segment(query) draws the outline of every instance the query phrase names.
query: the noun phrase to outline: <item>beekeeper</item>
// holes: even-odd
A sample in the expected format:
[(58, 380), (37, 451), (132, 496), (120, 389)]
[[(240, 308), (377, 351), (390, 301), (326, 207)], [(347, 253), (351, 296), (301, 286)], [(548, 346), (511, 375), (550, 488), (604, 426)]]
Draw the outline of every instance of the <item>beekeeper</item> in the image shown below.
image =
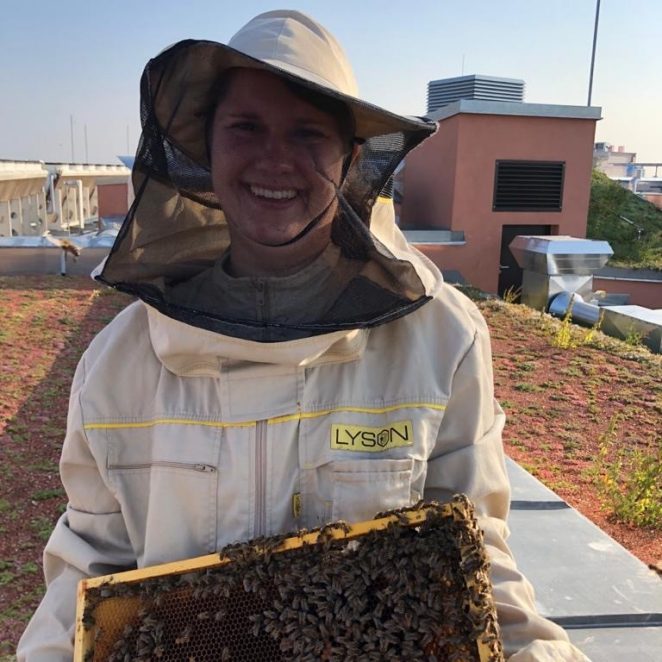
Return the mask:
[(226, 44), (188, 40), (172, 46), (148, 63), (141, 81), (142, 137), (133, 172), (136, 200), (97, 279), (139, 298), (96, 337), (82, 358), (74, 378), (60, 473), (70, 501), (45, 548), (46, 595), (19, 643), (18, 660), (52, 662), (71, 659), (77, 582), (82, 578), (211, 553), (231, 542), (317, 526), (335, 519), (357, 521), (428, 498), (443, 500), (460, 491), (473, 499), (487, 543), (498, 614), (506, 651), (513, 661), (583, 660), (562, 629), (536, 614), (531, 586), (518, 572), (506, 545), (509, 492), (501, 440), (504, 415), (494, 400), (488, 330), (470, 300), (443, 283), (437, 267), (407, 243), (393, 221), (393, 206), (378, 195), (403, 156), (435, 130), (428, 121), (398, 116), (360, 100), (351, 67), (336, 39), (314, 20), (296, 11), (273, 11), (255, 17)]

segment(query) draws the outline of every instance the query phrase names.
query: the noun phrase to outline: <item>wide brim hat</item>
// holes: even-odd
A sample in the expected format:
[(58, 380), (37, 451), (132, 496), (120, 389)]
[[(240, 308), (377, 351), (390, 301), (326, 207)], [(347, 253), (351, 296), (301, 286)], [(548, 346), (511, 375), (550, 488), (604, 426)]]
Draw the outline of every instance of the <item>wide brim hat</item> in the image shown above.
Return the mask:
[(216, 83), (228, 69), (245, 68), (267, 71), (342, 102), (351, 110), (355, 124), (355, 137), (360, 140), (397, 133), (414, 134), (421, 140), (434, 131), (434, 126), (427, 120), (399, 115), (358, 98), (358, 89), (351, 66), (341, 46), (331, 34), (311, 18), (299, 12), (288, 10), (278, 10), (262, 14), (253, 19), (234, 35), (228, 44), (202, 40), (186, 40), (169, 47), (149, 63), (143, 83), (151, 97), (154, 118), (164, 134), (180, 150), (198, 164), (209, 166), (206, 125), (201, 119), (207, 119), (215, 106)]

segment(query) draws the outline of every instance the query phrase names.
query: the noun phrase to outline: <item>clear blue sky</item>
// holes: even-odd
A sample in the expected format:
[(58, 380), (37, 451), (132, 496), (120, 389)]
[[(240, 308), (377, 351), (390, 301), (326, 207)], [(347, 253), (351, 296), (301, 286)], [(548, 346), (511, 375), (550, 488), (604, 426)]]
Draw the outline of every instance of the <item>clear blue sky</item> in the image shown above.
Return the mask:
[[(405, 114), (424, 114), (428, 80), (461, 75), (474, 73), (525, 79), (527, 102), (586, 105), (596, 0), (420, 0), (411, 3), (386, 0), (333, 0), (284, 3), (258, 0), (111, 0), (1, 0), (0, 11), (0, 159), (69, 160), (71, 156), (70, 115), (74, 116), (75, 160), (84, 161), (84, 130), (87, 126), (89, 161), (114, 163), (116, 154), (127, 154), (127, 126), (131, 153), (135, 148), (140, 130), (138, 115), (138, 83), (144, 63), (164, 47), (183, 38), (204, 38), (226, 42), (238, 28), (258, 12), (281, 7), (297, 8), (317, 18), (340, 39), (354, 66), (363, 98)], [(604, 119), (598, 123), (596, 138), (637, 151), (639, 160), (662, 161), (662, 0), (602, 0), (592, 105), (602, 106)]]

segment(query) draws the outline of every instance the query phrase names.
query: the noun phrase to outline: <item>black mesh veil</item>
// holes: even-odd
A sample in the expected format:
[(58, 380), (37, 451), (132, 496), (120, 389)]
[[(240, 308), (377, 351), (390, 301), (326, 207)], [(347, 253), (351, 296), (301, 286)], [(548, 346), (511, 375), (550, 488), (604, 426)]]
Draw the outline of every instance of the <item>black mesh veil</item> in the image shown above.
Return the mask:
[(186, 41), (173, 46), (147, 64), (141, 80), (141, 113), (142, 133), (132, 175), (135, 198), (102, 271), (96, 279), (123, 291), (131, 293), (173, 318), (228, 335), (275, 341), (343, 329), (374, 326), (404, 315), (428, 300), (425, 289), (412, 264), (397, 257), (369, 232), (371, 211), (379, 194), (403, 156), (433, 132), (435, 126), (423, 120), (405, 118), (308, 82), (307, 86), (338, 98), (348, 105), (356, 121), (358, 137), (362, 139), (359, 152), (338, 191), (339, 210), (332, 224), (332, 242), (339, 250), (339, 267), (346, 275), (335, 299), (324, 309), (290, 318), (274, 310), (272, 315), (258, 319), (250, 315), (236, 315), (207, 304), (203, 298), (184, 301), (173, 294), (179, 286), (213, 268), (230, 247), (230, 236), (221, 205), (213, 190), (207, 154), (206, 124), (215, 100), (209, 96), (220, 74), (231, 67), (248, 66), (275, 72), (300, 84), (301, 79), (215, 42)]

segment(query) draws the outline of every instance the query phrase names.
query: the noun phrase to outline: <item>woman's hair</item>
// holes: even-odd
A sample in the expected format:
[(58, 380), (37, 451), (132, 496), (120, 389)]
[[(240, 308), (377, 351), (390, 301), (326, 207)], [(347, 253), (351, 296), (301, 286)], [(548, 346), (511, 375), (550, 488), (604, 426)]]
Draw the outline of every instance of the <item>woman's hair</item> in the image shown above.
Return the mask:
[[(333, 117), (337, 124), (342, 138), (350, 152), (356, 140), (355, 135), (355, 120), (353, 114), (347, 105), (340, 100), (318, 91), (314, 90), (283, 77), (283, 82), (291, 93), (299, 99), (308, 103), (317, 109)], [(214, 116), (218, 105), (223, 101), (227, 94), (234, 76), (241, 68), (231, 68), (224, 71), (214, 84), (211, 95), (212, 101), (206, 120), (206, 139), (208, 155), (211, 155), (211, 142)]]

